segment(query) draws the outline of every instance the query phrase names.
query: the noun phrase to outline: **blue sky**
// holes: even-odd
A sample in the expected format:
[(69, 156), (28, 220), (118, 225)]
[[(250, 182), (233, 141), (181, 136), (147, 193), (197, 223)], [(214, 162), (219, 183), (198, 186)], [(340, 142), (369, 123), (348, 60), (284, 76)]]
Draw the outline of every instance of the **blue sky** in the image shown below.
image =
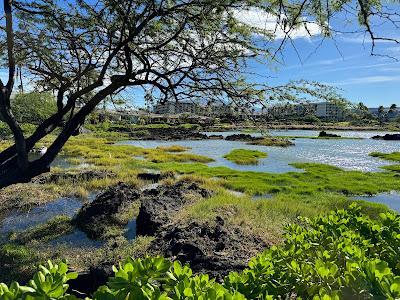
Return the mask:
[[(387, 106), (393, 103), (400, 104), (400, 96), (399, 92), (400, 82), (400, 61), (384, 56), (371, 56), (371, 44), (363, 41), (362, 36), (358, 35), (336, 38), (335, 43), (331, 40), (324, 40), (321, 46), (317, 47), (323, 39), (319, 37), (311, 38), (299, 38), (295, 40), (296, 51), (291, 47), (286, 48), (283, 54), (286, 63), (280, 66), (276, 72), (269, 70), (262, 66), (255, 64), (251, 64), (251, 69), (259, 74), (273, 76), (266, 81), (272, 84), (282, 84), (291, 80), (302, 79), (313, 80), (332, 85), (342, 89), (343, 95), (353, 102), (363, 101), (369, 107), (382, 105)], [(387, 42), (383, 42), (378, 45), (376, 53), (400, 57), (400, 46)], [(300, 58), (297, 53), (301, 54)]]

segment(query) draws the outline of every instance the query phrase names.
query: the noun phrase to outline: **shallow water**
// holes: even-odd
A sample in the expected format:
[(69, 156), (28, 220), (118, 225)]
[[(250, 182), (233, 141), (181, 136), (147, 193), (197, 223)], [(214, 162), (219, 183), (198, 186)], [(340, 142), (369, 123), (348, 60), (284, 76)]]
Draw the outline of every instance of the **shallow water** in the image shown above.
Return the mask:
[(12, 211), (1, 221), (0, 226), (0, 234), (5, 235), (11, 232), (22, 231), (34, 226), (45, 223), (56, 216), (61, 215), (73, 216), (78, 210), (82, 207), (83, 203), (80, 199), (76, 198), (68, 198), (60, 198), (54, 201), (45, 204), (40, 206), (35, 207), (27, 211), (22, 211), (18, 210)]
[(400, 193), (398, 192), (393, 192), (395, 191), (388, 193), (382, 193), (372, 196), (356, 196), (352, 197), (352, 199), (357, 200), (363, 200), (373, 202), (381, 203), (386, 205), (393, 210), (400, 213)]
[[(308, 162), (328, 164), (343, 168), (348, 170), (371, 171), (382, 171), (381, 166), (389, 165), (395, 163), (376, 158), (367, 155), (372, 152), (389, 152), (400, 151), (400, 141), (392, 141), (374, 140), (370, 139), (370, 136), (387, 134), (386, 132), (350, 131), (337, 132), (329, 131), (343, 136), (350, 137), (365, 138), (363, 139), (332, 139), (328, 140), (320, 139), (295, 139), (295, 146), (285, 148), (249, 145), (243, 142), (220, 140), (199, 140), (169, 141), (126, 141), (118, 143), (120, 144), (128, 144), (148, 148), (154, 148), (160, 146), (179, 145), (191, 148), (190, 152), (197, 154), (206, 156), (214, 159), (215, 161), (207, 165), (212, 166), (223, 166), (242, 171), (253, 171), (262, 172), (283, 173), (291, 171), (299, 172), (303, 171), (287, 165), (294, 162)], [(258, 165), (238, 165), (223, 158), (223, 156), (236, 148), (240, 148), (264, 151), (268, 153), (268, 157), (259, 160)], [(288, 131), (280, 130), (272, 130), (269, 134), (277, 136), (287, 135), (288, 136), (317, 136), (320, 131), (300, 130), (292, 130)], [(216, 134), (226, 136), (240, 132), (209, 132), (208, 135)], [(252, 133), (253, 136), (259, 136), (259, 133)]]

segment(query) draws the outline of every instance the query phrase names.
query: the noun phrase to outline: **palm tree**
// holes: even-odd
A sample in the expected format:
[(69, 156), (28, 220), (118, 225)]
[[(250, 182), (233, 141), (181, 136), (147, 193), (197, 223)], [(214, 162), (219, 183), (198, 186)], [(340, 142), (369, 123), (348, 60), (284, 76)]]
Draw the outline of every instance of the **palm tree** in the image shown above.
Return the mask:
[(385, 110), (383, 106), (379, 106), (378, 111), (378, 118), (381, 124), (382, 123), (383, 123), (385, 116)]

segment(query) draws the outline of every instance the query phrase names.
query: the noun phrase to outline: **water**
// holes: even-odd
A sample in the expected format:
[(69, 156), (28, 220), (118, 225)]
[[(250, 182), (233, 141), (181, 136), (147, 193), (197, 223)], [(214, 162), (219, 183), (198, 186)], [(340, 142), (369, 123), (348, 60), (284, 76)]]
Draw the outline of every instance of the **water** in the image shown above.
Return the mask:
[[(243, 142), (220, 140), (198, 140), (194, 141), (190, 140), (178, 141), (125, 141), (118, 144), (128, 144), (146, 148), (154, 148), (160, 146), (179, 145), (191, 148), (190, 152), (197, 154), (206, 156), (214, 159), (215, 161), (207, 165), (212, 166), (223, 166), (242, 171), (255, 171), (260, 172), (283, 173), (291, 171), (298, 172), (302, 172), (288, 164), (298, 162), (305, 162), (329, 164), (348, 170), (369, 171), (382, 171), (380, 167), (395, 163), (372, 157), (367, 154), (374, 152), (388, 152), (400, 151), (400, 141), (386, 141), (369, 139), (375, 135), (383, 135), (388, 132), (348, 131), (330, 131), (328, 132), (348, 137), (365, 138), (363, 139), (295, 139), (295, 146), (285, 148), (249, 145)], [(242, 148), (263, 151), (268, 153), (268, 157), (259, 160), (258, 165), (238, 165), (223, 158), (223, 156), (236, 148)], [(270, 134), (276, 136), (317, 136), (320, 131), (300, 130), (292, 130), (288, 131), (280, 130), (271, 130)], [(210, 135), (214, 134), (226, 136), (240, 132), (212, 132), (206, 134)], [(252, 133), (253, 136), (259, 136), (259, 133)]]
[(59, 215), (66, 215), (71, 217), (81, 208), (83, 203), (80, 199), (76, 198), (60, 198), (56, 200), (33, 208), (28, 211), (22, 211), (18, 210), (12, 211), (2, 220), (0, 227), (0, 235), (6, 235), (11, 232), (19, 231), (23, 231), (37, 225), (48, 222), (51, 219)]
[(395, 191), (388, 193), (383, 193), (372, 196), (356, 196), (352, 197), (352, 199), (357, 200), (363, 200), (373, 202), (381, 203), (386, 205), (393, 210), (400, 213), (400, 193), (398, 192), (393, 192)]
[[(33, 208), (27, 211), (19, 210), (14, 210), (8, 213), (0, 222), (0, 234), (3, 242), (10, 233), (23, 231), (35, 226), (46, 223), (53, 218), (59, 215), (64, 215), (72, 217), (76, 214), (83, 205), (83, 201), (81, 199), (72, 197), (63, 197), (51, 202)], [(66, 244), (71, 247), (77, 248), (86, 247), (98, 247), (103, 246), (104, 242), (89, 239), (85, 233), (78, 229), (74, 229), (72, 233), (59, 237), (49, 242), (49, 245), (53, 245)], [(132, 240), (136, 238), (136, 218), (127, 224), (126, 229), (126, 237), (128, 240)], [(93, 201), (99, 193), (94, 192), (89, 194), (88, 199), (89, 202)], [(151, 185), (146, 188), (155, 187), (157, 185)]]

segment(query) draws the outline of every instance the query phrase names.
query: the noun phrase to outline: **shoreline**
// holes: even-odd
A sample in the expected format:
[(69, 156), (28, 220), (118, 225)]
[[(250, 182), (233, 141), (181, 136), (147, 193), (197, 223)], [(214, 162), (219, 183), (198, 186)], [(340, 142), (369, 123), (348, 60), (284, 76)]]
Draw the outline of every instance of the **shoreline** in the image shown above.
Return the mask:
[(288, 130), (308, 130), (313, 131), (311, 130), (320, 131), (324, 130), (347, 131), (373, 131), (380, 132), (378, 131), (396, 132), (400, 132), (400, 129), (394, 130), (389, 128), (372, 126), (366, 127), (352, 126), (348, 126), (344, 127), (335, 125), (306, 125), (308, 124), (301, 125), (297, 125), (269, 124), (271, 125), (249, 126), (236, 126), (222, 127), (214, 126), (205, 128), (211, 132), (226, 131), (256, 130), (273, 130), (277, 129)]

